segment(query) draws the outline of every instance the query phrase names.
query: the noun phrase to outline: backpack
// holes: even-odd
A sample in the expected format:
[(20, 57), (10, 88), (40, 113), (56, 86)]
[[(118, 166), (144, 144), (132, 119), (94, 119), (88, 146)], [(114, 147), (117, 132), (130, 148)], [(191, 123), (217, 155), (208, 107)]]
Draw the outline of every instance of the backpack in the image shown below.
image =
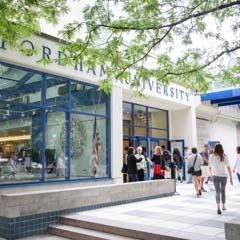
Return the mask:
[(169, 152), (170, 151), (164, 150), (163, 153), (163, 157), (166, 162), (170, 162), (171, 158), (171, 156)]

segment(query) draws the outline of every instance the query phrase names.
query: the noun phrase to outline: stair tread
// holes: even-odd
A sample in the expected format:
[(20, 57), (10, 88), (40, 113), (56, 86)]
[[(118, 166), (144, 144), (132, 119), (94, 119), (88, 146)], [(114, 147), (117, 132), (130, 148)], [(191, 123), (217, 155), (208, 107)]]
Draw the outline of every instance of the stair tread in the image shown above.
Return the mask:
[(44, 239), (51, 240), (69, 240), (69, 238), (62, 237), (54, 235), (48, 234), (40, 234), (42, 235), (38, 235), (22, 238), (18, 240), (46, 240)]
[(72, 226), (63, 224), (56, 224), (54, 225), (50, 225), (49, 227), (61, 230), (69, 231), (71, 232), (78, 233), (95, 237), (98, 237), (106, 239), (115, 240), (136, 240), (136, 238), (124, 237), (125, 236), (115, 235), (110, 233), (102, 232), (97, 231), (83, 228), (77, 227)]

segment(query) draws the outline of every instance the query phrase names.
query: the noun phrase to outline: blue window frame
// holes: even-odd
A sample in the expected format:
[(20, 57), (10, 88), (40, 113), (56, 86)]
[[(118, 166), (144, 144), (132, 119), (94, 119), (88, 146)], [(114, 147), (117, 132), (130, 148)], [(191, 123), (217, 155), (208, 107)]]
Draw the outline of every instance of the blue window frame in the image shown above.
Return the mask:
[[(13, 186), (21, 184), (54, 182), (111, 178), (110, 139), (110, 96), (102, 92), (98, 91), (98, 86), (50, 74), (37, 71), (6, 63), (0, 62), (0, 169), (0, 186)], [(86, 171), (82, 173), (74, 171), (74, 168), (82, 170), (83, 166)], [(5, 124), (8, 120), (8, 126)]]
[(168, 142), (169, 136), (168, 110), (159, 109), (133, 103), (127, 102), (123, 102), (123, 135), (124, 139), (133, 139), (137, 137), (146, 137), (163, 139)]

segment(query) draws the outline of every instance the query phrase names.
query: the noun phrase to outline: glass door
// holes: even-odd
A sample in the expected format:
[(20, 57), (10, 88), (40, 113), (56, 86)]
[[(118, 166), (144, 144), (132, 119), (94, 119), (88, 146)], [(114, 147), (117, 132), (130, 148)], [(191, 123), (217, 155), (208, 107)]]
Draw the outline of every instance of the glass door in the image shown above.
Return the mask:
[[(170, 149), (171, 153), (175, 148), (178, 148), (182, 156), (184, 157), (184, 149), (185, 143), (183, 139), (178, 139), (180, 140), (172, 140), (168, 141), (170, 142)], [(182, 168), (182, 172), (183, 180), (186, 180), (186, 171), (185, 160), (183, 160)]]
[[(136, 137), (136, 147), (141, 145), (142, 147), (146, 148), (146, 152), (147, 156), (151, 159), (152, 155), (153, 157), (154, 151), (156, 146), (160, 146), (163, 145), (167, 146), (167, 141), (166, 139), (156, 138), (140, 137)], [(147, 162), (147, 173), (145, 179), (147, 180), (151, 180), (153, 176), (153, 171), (149, 162)]]

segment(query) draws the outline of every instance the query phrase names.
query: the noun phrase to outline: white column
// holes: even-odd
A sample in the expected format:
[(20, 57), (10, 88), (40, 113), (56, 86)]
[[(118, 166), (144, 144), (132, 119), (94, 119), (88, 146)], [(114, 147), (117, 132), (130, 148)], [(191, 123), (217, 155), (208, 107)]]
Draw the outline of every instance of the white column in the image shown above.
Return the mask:
[(174, 110), (170, 112), (170, 130), (171, 128), (170, 135), (170, 140), (184, 139), (185, 141), (185, 146), (187, 146), (191, 149), (194, 145), (196, 148), (197, 144), (197, 139), (196, 118), (196, 110), (195, 106), (191, 106), (193, 107), (188, 107), (184, 109), (178, 110)]
[(123, 177), (121, 171), (122, 166), (123, 162), (123, 132), (122, 105), (122, 89), (116, 86), (113, 86), (111, 94), (111, 173), (113, 180), (117, 183), (122, 183), (123, 181)]

